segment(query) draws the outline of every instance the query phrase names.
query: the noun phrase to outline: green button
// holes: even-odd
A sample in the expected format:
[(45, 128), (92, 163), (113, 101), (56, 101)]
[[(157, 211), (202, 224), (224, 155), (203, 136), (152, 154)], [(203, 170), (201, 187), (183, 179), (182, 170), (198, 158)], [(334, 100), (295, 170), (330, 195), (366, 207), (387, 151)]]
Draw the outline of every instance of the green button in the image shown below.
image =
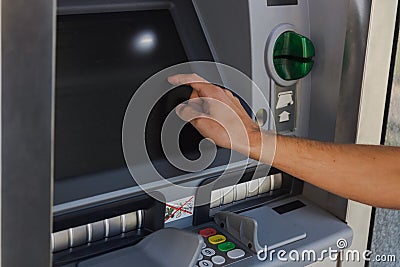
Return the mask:
[(218, 244), (218, 249), (223, 252), (226, 252), (231, 250), (235, 248), (236, 247), (234, 243), (230, 242), (223, 242), (225, 243)]
[(297, 80), (306, 76), (310, 72), (312, 68), (314, 63), (315, 49), (312, 42), (307, 38), (292, 31), (287, 31), (280, 35), (277, 40), (274, 47), (273, 60), (274, 66), (277, 73), (282, 79), (287, 80)]

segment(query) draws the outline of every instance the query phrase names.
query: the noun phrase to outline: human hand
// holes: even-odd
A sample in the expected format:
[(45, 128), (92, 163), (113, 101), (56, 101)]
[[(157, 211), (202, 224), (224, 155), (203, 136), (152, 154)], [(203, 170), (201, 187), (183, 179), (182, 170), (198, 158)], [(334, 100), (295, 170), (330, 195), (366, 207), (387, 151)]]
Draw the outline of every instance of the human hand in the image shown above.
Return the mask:
[(191, 123), (203, 136), (212, 140), (219, 146), (235, 150), (250, 157), (252, 147), (259, 146), (261, 141), (261, 132), (259, 127), (249, 116), (241, 104), (238, 98), (233, 95), (229, 90), (219, 87), (208, 82), (201, 77), (195, 74), (178, 74), (168, 78), (169, 82), (174, 85), (181, 85), (185, 84), (190, 85), (193, 89), (189, 100), (176, 108), (176, 112), (180, 118)]

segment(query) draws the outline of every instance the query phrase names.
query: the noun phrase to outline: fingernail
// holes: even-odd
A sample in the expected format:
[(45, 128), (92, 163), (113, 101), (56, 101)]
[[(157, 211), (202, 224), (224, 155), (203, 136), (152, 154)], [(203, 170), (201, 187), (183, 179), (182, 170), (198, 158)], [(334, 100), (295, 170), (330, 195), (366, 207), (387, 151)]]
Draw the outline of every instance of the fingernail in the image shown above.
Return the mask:
[(175, 78), (175, 76), (169, 76), (167, 79), (170, 84), (175, 84), (176, 83)]
[(180, 104), (177, 106), (176, 106), (175, 110), (178, 115), (179, 116), (182, 111), (186, 105), (187, 104), (182, 103)]
[(186, 105), (185, 104), (181, 104), (177, 106), (175, 110), (176, 113), (179, 118), (184, 121), (187, 121), (185, 117), (184, 110), (184, 109)]

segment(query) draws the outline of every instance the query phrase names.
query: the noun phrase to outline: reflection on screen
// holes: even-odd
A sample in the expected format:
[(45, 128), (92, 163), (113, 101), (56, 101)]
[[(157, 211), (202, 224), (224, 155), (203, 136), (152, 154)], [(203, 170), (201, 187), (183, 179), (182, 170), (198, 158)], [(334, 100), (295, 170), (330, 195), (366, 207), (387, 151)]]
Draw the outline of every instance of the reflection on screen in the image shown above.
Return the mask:
[[(59, 179), (97, 173), (99, 177), (113, 173), (129, 175), (127, 171), (112, 171), (126, 168), (121, 145), (121, 131), (124, 114), (131, 97), (142, 83), (153, 74), (165, 68), (188, 60), (169, 10), (151, 10), (113, 13), (70, 15), (58, 16), (57, 23), (55, 127), (55, 179)], [(179, 87), (164, 96), (150, 115), (146, 128), (146, 142), (149, 155), (160, 172), (169, 177), (184, 173), (169, 165), (161, 149), (160, 138), (161, 125), (169, 112), (179, 103), (188, 99), (191, 91), (187, 88)], [(198, 157), (198, 143), (202, 138), (192, 126), (186, 125), (180, 137), (180, 146), (185, 156), (194, 158)]]

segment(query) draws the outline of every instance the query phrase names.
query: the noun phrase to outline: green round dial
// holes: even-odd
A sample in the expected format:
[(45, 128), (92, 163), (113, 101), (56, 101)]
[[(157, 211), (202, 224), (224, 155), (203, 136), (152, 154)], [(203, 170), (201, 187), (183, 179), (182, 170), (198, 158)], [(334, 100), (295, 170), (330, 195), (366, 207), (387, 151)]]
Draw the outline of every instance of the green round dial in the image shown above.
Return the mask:
[(304, 77), (310, 72), (312, 68), (314, 63), (313, 58), (315, 54), (315, 49), (313, 43), (307, 38), (292, 31), (287, 31), (280, 35), (277, 40), (274, 46), (273, 57), (273, 61), (275, 69), (278, 75), (283, 79), (287, 81), (296, 80), (300, 79)]

